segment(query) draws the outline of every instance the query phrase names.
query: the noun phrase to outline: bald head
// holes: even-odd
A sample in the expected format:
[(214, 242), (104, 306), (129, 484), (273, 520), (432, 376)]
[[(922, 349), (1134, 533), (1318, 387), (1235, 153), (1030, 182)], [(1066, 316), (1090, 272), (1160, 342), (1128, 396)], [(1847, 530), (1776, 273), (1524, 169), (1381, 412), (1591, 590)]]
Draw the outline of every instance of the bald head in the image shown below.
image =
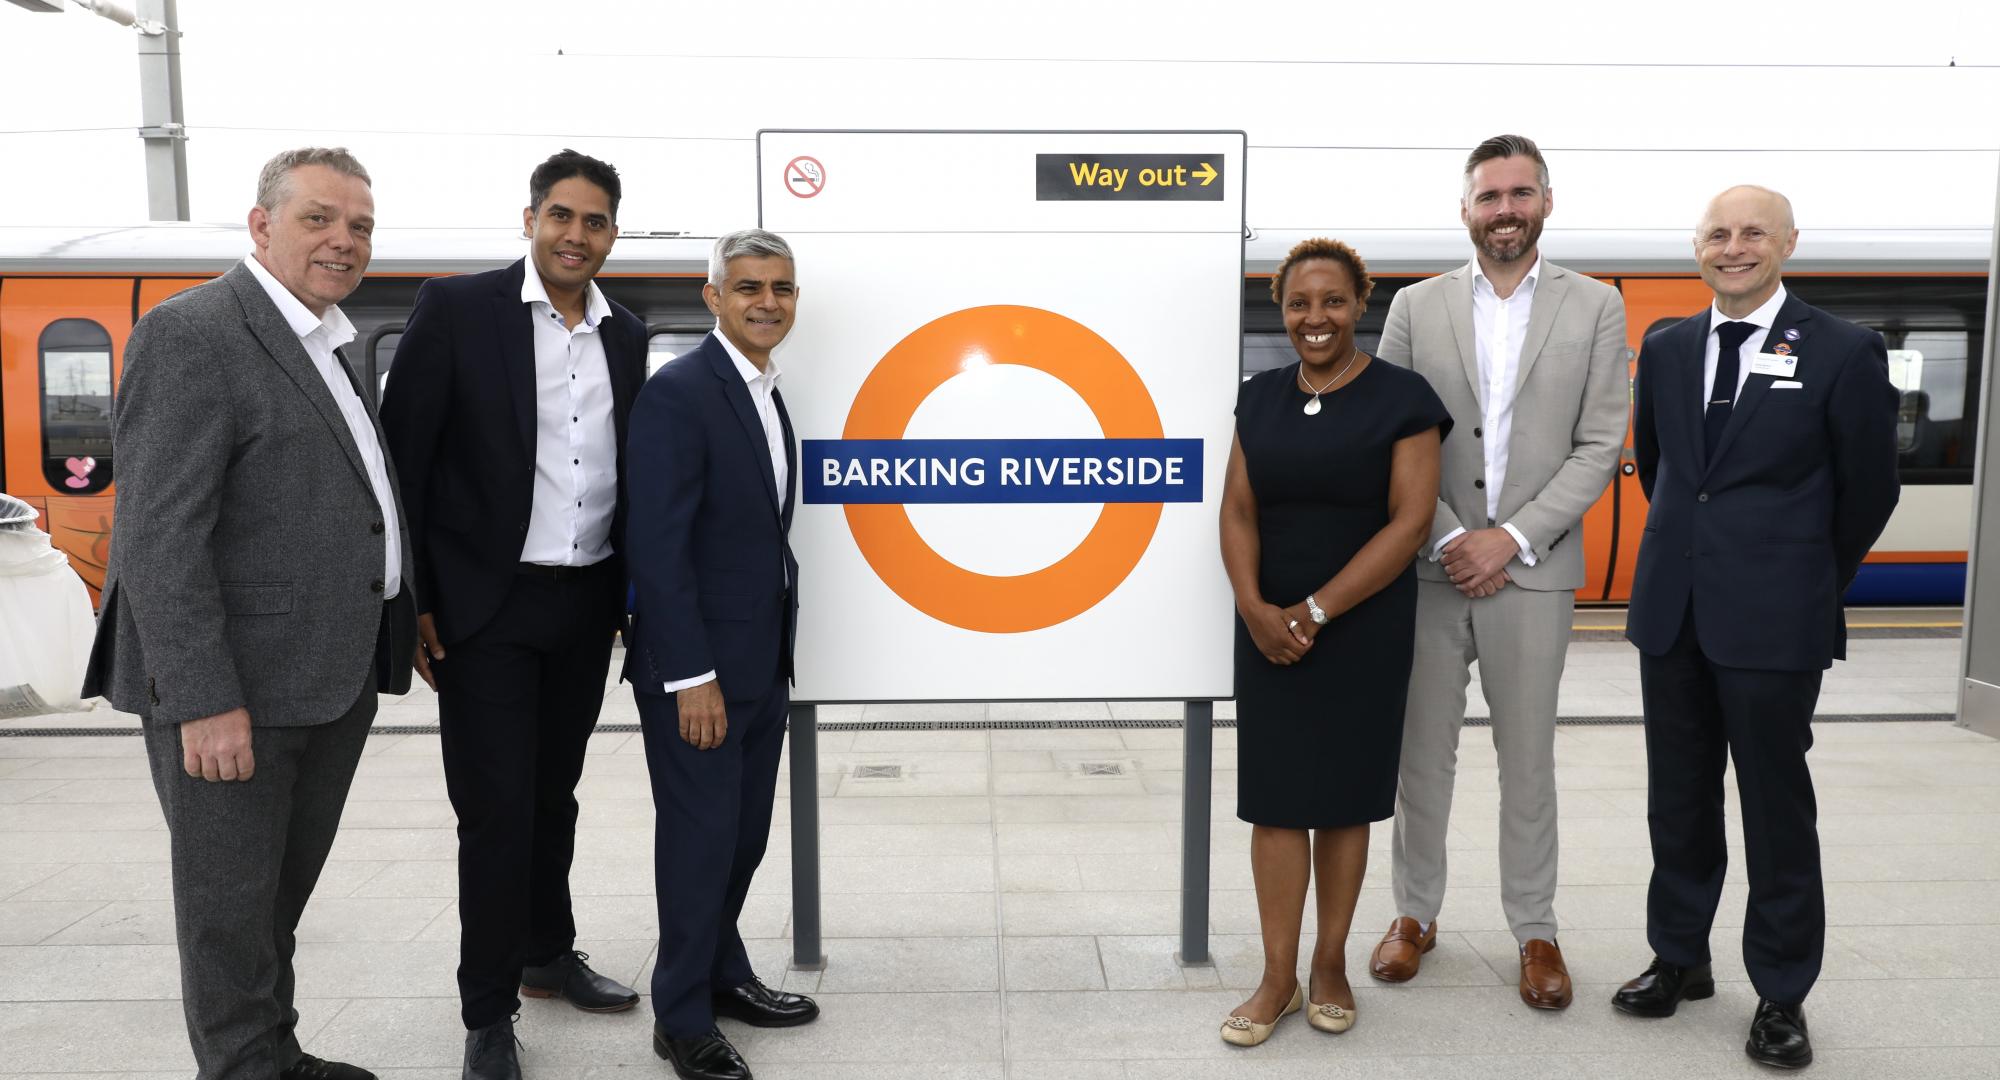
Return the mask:
[(1739, 320), (1752, 314), (1779, 291), (1783, 264), (1794, 252), (1798, 236), (1789, 199), (1775, 191), (1755, 185), (1738, 185), (1718, 194), (1709, 204), (1694, 234), (1694, 250), (1703, 280), (1714, 292), (1716, 305), (1728, 317)]
[(1739, 217), (1747, 214), (1770, 223), (1765, 226), (1769, 232), (1789, 233), (1795, 230), (1793, 208), (1788, 198), (1780, 192), (1757, 185), (1743, 184), (1726, 189), (1712, 199), (1697, 226), (1697, 238), (1706, 235), (1714, 222), (1721, 218)]

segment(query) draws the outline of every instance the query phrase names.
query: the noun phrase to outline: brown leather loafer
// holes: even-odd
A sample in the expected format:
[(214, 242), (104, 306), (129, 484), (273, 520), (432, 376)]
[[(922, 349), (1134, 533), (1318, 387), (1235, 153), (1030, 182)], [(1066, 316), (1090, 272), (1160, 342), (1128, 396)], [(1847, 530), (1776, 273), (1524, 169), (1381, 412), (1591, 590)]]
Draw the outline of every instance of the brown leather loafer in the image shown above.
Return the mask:
[(1372, 952), (1370, 971), (1374, 978), (1389, 982), (1404, 982), (1413, 978), (1418, 972), (1423, 954), (1432, 950), (1436, 943), (1437, 923), (1434, 919), (1428, 932), (1424, 932), (1416, 919), (1400, 915), (1392, 923), (1388, 931)]
[(1572, 985), (1560, 949), (1554, 941), (1535, 939), (1521, 945), (1519, 991), (1522, 1001), (1531, 1007), (1543, 1009), (1564, 1009), (1572, 1002)]

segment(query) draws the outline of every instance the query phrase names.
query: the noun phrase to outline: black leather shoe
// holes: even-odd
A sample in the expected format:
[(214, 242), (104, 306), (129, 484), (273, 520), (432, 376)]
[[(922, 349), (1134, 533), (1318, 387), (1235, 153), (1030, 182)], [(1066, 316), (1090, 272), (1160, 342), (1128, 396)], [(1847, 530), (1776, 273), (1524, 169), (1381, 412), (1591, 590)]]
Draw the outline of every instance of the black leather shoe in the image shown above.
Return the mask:
[(513, 1033), (512, 1018), (467, 1032), (462, 1080), (521, 1080), (522, 1073), (517, 1054), (518, 1043)]
[(345, 1063), (329, 1061), (309, 1055), (303, 1054), (294, 1064), (280, 1073), (281, 1080), (377, 1080), (375, 1074), (359, 1067)]
[(712, 1008), (716, 1016), (732, 1018), (754, 1027), (788, 1027), (807, 1023), (819, 1017), (819, 1008), (810, 997), (772, 990), (754, 977), (738, 987), (713, 995)]
[(1656, 956), (1644, 973), (1624, 984), (1613, 996), (1612, 1003), (1618, 1010), (1634, 1016), (1661, 1018), (1673, 1016), (1680, 1001), (1705, 999), (1714, 996), (1715, 987), (1711, 966), (1707, 963), (1683, 969), (1667, 963)]
[(1784, 1007), (1761, 997), (1744, 1050), (1751, 1059), (1763, 1064), (1783, 1068), (1801, 1068), (1811, 1063), (1813, 1055), (1802, 1007)]
[(595, 972), (586, 963), (589, 954), (569, 951), (543, 966), (523, 968), (521, 975), (520, 994), (533, 998), (563, 998), (580, 1010), (595, 1012), (617, 1012), (631, 1009), (640, 998), (633, 989)]
[(752, 1075), (747, 1065), (731, 1043), (719, 1030), (713, 1029), (706, 1034), (690, 1038), (675, 1038), (667, 1035), (655, 1024), (653, 1042), (656, 1055), (668, 1061), (681, 1080), (751, 1080)]

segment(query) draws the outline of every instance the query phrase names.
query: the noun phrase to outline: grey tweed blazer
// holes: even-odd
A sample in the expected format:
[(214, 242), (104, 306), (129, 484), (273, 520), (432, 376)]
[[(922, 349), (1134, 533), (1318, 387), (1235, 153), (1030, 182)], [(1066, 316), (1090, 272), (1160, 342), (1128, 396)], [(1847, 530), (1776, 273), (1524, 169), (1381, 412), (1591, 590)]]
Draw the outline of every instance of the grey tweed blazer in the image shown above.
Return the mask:
[(1511, 521), (1537, 553), (1537, 566), (1527, 568), (1517, 557), (1505, 567), (1515, 585), (1534, 591), (1575, 590), (1585, 583), (1581, 520), (1614, 476), (1627, 432), (1630, 399), (1624, 303), (1618, 289), (1544, 260), (1520, 357), (1506, 475), (1497, 518), (1488, 521), (1482, 438), (1484, 387), (1480, 377), (1472, 318), (1471, 264), (1400, 290), (1393, 298), (1378, 352), (1381, 358), (1424, 375), (1451, 412), (1456, 426), (1442, 449), (1440, 499), (1430, 538), (1417, 562), (1420, 578), (1448, 581), (1441, 567), (1427, 557), (1433, 545), (1456, 528), (1476, 529)]
[[(240, 264), (227, 274), (167, 299), (139, 321), (130, 338), (114, 406), (115, 522), (100, 623), (84, 689), (151, 723), (177, 724), (244, 706), (261, 726), (308, 726), (336, 720), (367, 690), (408, 690), (416, 629), (408, 584), (385, 614), (383, 517), (349, 429), (304, 347), (250, 271)], [(413, 566), (407, 534), (402, 536), (402, 566)], [(364, 686), (372, 663), (377, 665), (377, 685)]]

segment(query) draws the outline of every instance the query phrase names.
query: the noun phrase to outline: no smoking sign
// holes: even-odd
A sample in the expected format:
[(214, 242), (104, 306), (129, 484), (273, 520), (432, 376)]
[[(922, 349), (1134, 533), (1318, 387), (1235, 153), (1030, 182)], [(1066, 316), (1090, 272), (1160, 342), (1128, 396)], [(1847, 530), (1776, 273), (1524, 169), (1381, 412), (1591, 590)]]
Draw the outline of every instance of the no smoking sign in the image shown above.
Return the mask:
[(798, 198), (811, 198), (820, 193), (825, 185), (825, 169), (817, 159), (809, 156), (798, 156), (788, 162), (784, 171), (784, 179), (787, 189)]

